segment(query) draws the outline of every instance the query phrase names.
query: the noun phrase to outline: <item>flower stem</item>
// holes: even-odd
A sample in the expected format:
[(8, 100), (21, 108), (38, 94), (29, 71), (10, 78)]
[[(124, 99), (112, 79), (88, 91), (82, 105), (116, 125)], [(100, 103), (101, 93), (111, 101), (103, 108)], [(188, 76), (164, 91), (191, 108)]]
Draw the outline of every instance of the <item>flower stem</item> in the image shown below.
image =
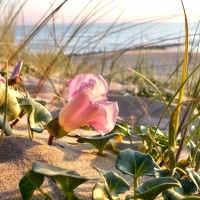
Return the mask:
[[(138, 177), (134, 177), (134, 196), (138, 194), (137, 193), (135, 189), (138, 187)], [(137, 198), (133, 198), (136, 200), (137, 200)]]
[(41, 189), (39, 188), (38, 190), (45, 196), (47, 200), (53, 200), (53, 198), (52, 198)]
[(52, 142), (54, 138), (54, 136), (50, 135), (48, 141), (48, 145), (52, 145)]

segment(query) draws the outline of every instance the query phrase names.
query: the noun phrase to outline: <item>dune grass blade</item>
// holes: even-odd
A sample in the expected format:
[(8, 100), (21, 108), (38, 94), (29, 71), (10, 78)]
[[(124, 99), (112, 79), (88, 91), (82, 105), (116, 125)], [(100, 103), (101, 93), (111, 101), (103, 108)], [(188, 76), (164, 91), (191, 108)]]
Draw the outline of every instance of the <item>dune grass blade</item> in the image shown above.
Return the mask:
[(59, 9), (69, 0), (66, 0), (64, 1), (51, 13), (47, 16), (29, 36), (26, 40), (25, 38), (25, 40), (14, 53), (8, 61), (9, 64), (18, 54), (26, 45), (27, 47), (27, 45), (33, 38), (42, 28), (55, 14), (55, 13), (59, 11)]
[(141, 74), (134, 70), (130, 68), (128, 69), (135, 73), (139, 76), (143, 78), (144, 79), (154, 87), (158, 93), (166, 107), (169, 113), (169, 115), (171, 115), (171, 111), (167, 108), (167, 105), (165, 100), (162, 94), (159, 90), (156, 85), (151, 82), (151, 81)]
[(179, 93), (179, 98), (178, 102), (180, 106), (178, 106), (176, 111), (173, 116), (171, 116), (169, 128), (169, 166), (172, 171), (173, 169), (174, 167), (175, 169), (176, 163), (175, 149), (176, 147), (176, 133), (178, 129), (179, 123), (180, 113), (181, 107), (181, 103), (183, 99), (184, 95), (185, 88), (185, 84), (184, 84), (187, 79), (186, 77), (187, 73), (188, 52), (188, 25), (187, 18), (183, 2), (181, 1), (184, 13), (185, 23), (185, 45), (184, 60), (182, 74), (181, 82), (183, 85), (182, 86)]

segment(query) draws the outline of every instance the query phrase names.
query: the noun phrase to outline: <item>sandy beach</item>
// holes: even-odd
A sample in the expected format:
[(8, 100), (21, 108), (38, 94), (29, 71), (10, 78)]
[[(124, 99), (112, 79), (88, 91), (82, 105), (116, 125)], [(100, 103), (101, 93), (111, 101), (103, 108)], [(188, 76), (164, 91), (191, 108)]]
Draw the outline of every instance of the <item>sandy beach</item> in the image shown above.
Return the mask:
[[(131, 190), (119, 196), (123, 200), (127, 194), (133, 194), (132, 185), (132, 177), (121, 173), (115, 166), (116, 156), (110, 148), (106, 148), (104, 156), (99, 156), (96, 149), (92, 145), (88, 144), (69, 145), (67, 142), (76, 142), (77, 138), (69, 137), (64, 137), (53, 142), (53, 146), (47, 146), (47, 140), (49, 135), (46, 130), (42, 133), (35, 133), (35, 140), (29, 140), (27, 121), (27, 116), (24, 116), (13, 129), (13, 134), (8, 137), (4, 137), (0, 151), (0, 200), (17, 200), (22, 199), (19, 190), (19, 181), (32, 166), (35, 161), (53, 165), (68, 169), (77, 171), (80, 175), (87, 176), (96, 176), (100, 177), (99, 173), (92, 167), (95, 166), (104, 170), (114, 171), (125, 179), (131, 185)], [(119, 93), (126, 88), (130, 89), (135, 85), (124, 83), (116, 78), (111, 82), (108, 97), (109, 101), (117, 101), (119, 106), (119, 114), (117, 120), (118, 123), (127, 123), (136, 127), (143, 125), (156, 125), (165, 108), (162, 102), (157, 100), (152, 102), (152, 99), (142, 97), (124, 96)], [(119, 68), (118, 74), (123, 69), (129, 73), (128, 68), (137, 68), (139, 58), (144, 58), (144, 62), (140, 65), (143, 69), (153, 66), (153, 70), (159, 79), (161, 75), (168, 76), (168, 72), (175, 68), (177, 63), (177, 53), (164, 50), (158, 50), (150, 51), (147, 55), (145, 50), (142, 53), (138, 50), (134, 52), (127, 52), (117, 60)], [(53, 97), (53, 90), (49, 81), (47, 81), (36, 99), (45, 100), (47, 104), (46, 108), (50, 108), (53, 118), (57, 116), (62, 105), (61, 101), (53, 105), (49, 105)], [(61, 189), (50, 179), (45, 179), (42, 189), (55, 199), (59, 200), (64, 199), (64, 195)], [(77, 188), (75, 192), (81, 199), (86, 200), (92, 199), (92, 189), (95, 185), (95, 181), (88, 181)], [(118, 144), (118, 149), (123, 150), (128, 148), (137, 150), (137, 145), (140, 141), (140, 137), (132, 136), (133, 144), (131, 145), (125, 137), (123, 142)], [(26, 83), (27, 90), (31, 93), (39, 79), (39, 77), (28, 76), (23, 78)], [(97, 64), (104, 56), (100, 53), (92, 56), (88, 65), (88, 69)], [(167, 132), (169, 120), (169, 115), (167, 112), (158, 128)], [(32, 199), (46, 199), (39, 192), (35, 192)], [(103, 74), (107, 74), (112, 61), (111, 58), (106, 64)], [(89, 72), (101, 73), (101, 65), (99, 65)], [(73, 57), (77, 63), (83, 59), (84, 55), (78, 55)], [(83, 136), (87, 136), (91, 134), (86, 131), (77, 130)], [(79, 73), (87, 73), (86, 67)], [(183, 54), (179, 54), (179, 59), (181, 63)], [(58, 77), (53, 77), (56, 84), (59, 79)], [(195, 58), (193, 55), (191, 64), (195, 62)], [(174, 109), (175, 105), (171, 105), (170, 110)], [(138, 179), (140, 183), (146, 178)], [(66, 102), (67, 98), (65, 93), (64, 99)], [(197, 62), (200, 63), (200, 56)]]

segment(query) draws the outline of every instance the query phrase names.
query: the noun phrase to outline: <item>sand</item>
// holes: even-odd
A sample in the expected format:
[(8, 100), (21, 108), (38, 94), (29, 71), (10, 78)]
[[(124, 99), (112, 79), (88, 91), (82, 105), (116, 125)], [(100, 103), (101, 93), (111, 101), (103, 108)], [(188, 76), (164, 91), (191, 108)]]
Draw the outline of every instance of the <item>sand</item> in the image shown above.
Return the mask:
[[(115, 163), (117, 156), (111, 149), (106, 148), (104, 156), (99, 156), (96, 149), (92, 145), (88, 144), (69, 145), (67, 142), (76, 142), (77, 138), (67, 137), (54, 141), (52, 146), (47, 146), (47, 140), (49, 135), (46, 129), (42, 134), (36, 133), (34, 140), (30, 140), (28, 135), (27, 116), (24, 116), (13, 129), (13, 134), (8, 137), (4, 137), (2, 145), (0, 148), (0, 199), (5, 200), (16, 200), (21, 199), (18, 185), (20, 180), (31, 167), (35, 161), (50, 164), (68, 169), (77, 171), (80, 175), (87, 176), (96, 176), (100, 177), (99, 173), (92, 167), (95, 166), (101, 169), (106, 170), (114, 171), (127, 180), (131, 187), (133, 186), (132, 177), (123, 174), (115, 168)], [(126, 86), (118, 82), (113, 82), (110, 87), (110, 91), (108, 95), (109, 100), (118, 102), (119, 108), (119, 115), (117, 121), (119, 123), (125, 122), (138, 127), (141, 125), (156, 125), (160, 117), (164, 110), (164, 106), (162, 102), (158, 101), (153, 101), (150, 99), (142, 97), (139, 98), (130, 96), (125, 97), (119, 94), (119, 91)], [(44, 88), (41, 91), (37, 99), (47, 100), (47, 108), (51, 107), (50, 111), (52, 112), (53, 117), (56, 117), (62, 104), (48, 105), (51, 101), (52, 88), (49, 82), (47, 81)], [(64, 199), (63, 191), (50, 179), (46, 178), (44, 184), (42, 185), (42, 189), (55, 199)], [(91, 199), (92, 197), (92, 189), (95, 185), (95, 181), (89, 181), (76, 188), (75, 193), (84, 200)], [(137, 143), (141, 142), (137, 136), (132, 137), (134, 144), (131, 145), (126, 138), (123, 143), (118, 143), (118, 149), (123, 150), (128, 148), (137, 150)], [(31, 89), (39, 79), (31, 76), (24, 79), (31, 94)], [(159, 128), (162, 130), (167, 131), (169, 116), (167, 112)], [(132, 54), (127, 53), (120, 62), (128, 63), (132, 62)], [(36, 192), (33, 197), (33, 199), (45, 199), (40, 193)], [(159, 61), (161, 53), (156, 51), (152, 56)], [(166, 54), (173, 60), (175, 64), (175, 53)], [(124, 199), (127, 194), (133, 193), (132, 189), (130, 191), (120, 196), (120, 199)], [(86, 131), (77, 130), (82, 135), (91, 135)], [(169, 110), (173, 110), (175, 105), (171, 105)], [(140, 183), (144, 181), (145, 177), (139, 180)], [(94, 59), (98, 59), (99, 53)], [(55, 83), (59, 79), (55, 77)]]

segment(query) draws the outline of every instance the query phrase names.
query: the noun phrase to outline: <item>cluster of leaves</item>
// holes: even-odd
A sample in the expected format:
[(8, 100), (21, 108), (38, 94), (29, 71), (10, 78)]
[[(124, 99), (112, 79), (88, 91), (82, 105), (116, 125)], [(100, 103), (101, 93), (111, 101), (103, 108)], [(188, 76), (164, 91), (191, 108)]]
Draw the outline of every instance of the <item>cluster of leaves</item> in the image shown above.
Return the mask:
[(89, 180), (97, 180), (100, 178), (96, 177), (92, 177), (80, 176), (76, 171), (70, 170), (65, 169), (51, 165), (45, 164), (43, 164), (39, 162), (35, 162), (33, 165), (32, 170), (29, 170), (26, 174), (21, 180), (19, 184), (20, 191), (24, 200), (29, 200), (32, 196), (35, 190), (36, 190), (43, 194), (46, 198), (47, 199), (52, 200), (52, 198), (40, 188), (43, 182), (44, 182), (44, 178), (45, 176), (50, 177), (57, 183), (59, 184), (63, 191), (66, 198), (67, 199), (74, 200), (78, 200), (79, 198), (74, 194), (73, 190), (81, 184)]
[[(126, 199), (137, 199), (154, 200), (161, 192), (164, 200), (174, 199), (172, 200), (200, 199), (198, 196), (190, 196), (195, 194), (198, 195), (200, 184), (200, 176), (192, 168), (186, 167), (183, 176), (174, 170), (165, 169), (161, 169), (157, 163), (153, 159), (150, 155), (127, 149), (121, 152), (118, 156), (115, 165), (122, 173), (132, 176), (134, 181), (134, 195), (130, 194), (126, 196)], [(53, 199), (40, 188), (44, 180), (44, 176), (50, 177), (58, 184), (59, 184), (64, 193), (66, 199), (76, 200), (77, 199), (81, 199), (75, 195), (74, 190), (77, 187), (81, 184), (89, 180), (97, 180), (92, 192), (94, 200), (102, 199), (113, 200), (118, 200), (120, 199), (119, 195), (130, 190), (129, 184), (115, 172), (107, 171), (94, 167), (99, 172), (102, 177), (103, 183), (99, 181), (101, 177), (90, 177), (80, 176), (77, 172), (46, 164), (35, 162), (32, 167), (21, 180), (19, 184), (20, 191), (23, 199), (27, 200), (31, 198), (35, 190), (39, 191), (42, 194), (48, 199)], [(153, 177), (138, 186), (138, 179), (143, 176), (151, 176)]]
[[(169, 143), (169, 137), (164, 133), (158, 129), (154, 126), (140, 126), (140, 128), (135, 130), (142, 139), (145, 144), (146, 148), (145, 153), (147, 153), (153, 157), (157, 162), (161, 160), (160, 165), (163, 165), (164, 162), (167, 166), (168, 161), (167, 159), (168, 155)], [(199, 139), (197, 132), (198, 132), (198, 127), (194, 127), (191, 131), (191, 134), (186, 137), (185, 142), (185, 146), (184, 146), (188, 152), (189, 152), (187, 157), (183, 160), (178, 161), (176, 165), (177, 166), (183, 169), (188, 166), (191, 165), (189, 166), (195, 167), (195, 171), (198, 171), (200, 158)], [(180, 135), (176, 140), (177, 144), (178, 148), (182, 142), (182, 139)]]
[[(33, 138), (33, 132), (39, 132), (39, 133), (43, 132), (43, 131), (45, 127), (52, 119), (51, 113), (45, 108), (46, 103), (44, 101), (40, 101), (25, 97), (25, 94), (14, 87), (12, 85), (6, 88), (6, 84), (2, 82), (0, 82), (0, 113), (2, 114), (0, 117), (0, 127), (2, 130), (4, 121), (4, 116), (6, 120), (4, 131), (4, 135), (8, 136), (12, 134), (12, 130), (10, 125), (9, 122), (13, 120), (13, 124), (17, 121), (26, 113), (28, 114), (28, 124), (30, 128), (31, 132), (30, 137)], [(17, 65), (15, 69), (19, 70), (19, 66)], [(6, 108), (6, 115), (5, 117), (4, 114)], [(7, 97), (7, 101), (6, 103), (6, 99)], [(5, 73), (2, 74), (5, 75)], [(6, 98), (4, 97), (7, 96)]]

